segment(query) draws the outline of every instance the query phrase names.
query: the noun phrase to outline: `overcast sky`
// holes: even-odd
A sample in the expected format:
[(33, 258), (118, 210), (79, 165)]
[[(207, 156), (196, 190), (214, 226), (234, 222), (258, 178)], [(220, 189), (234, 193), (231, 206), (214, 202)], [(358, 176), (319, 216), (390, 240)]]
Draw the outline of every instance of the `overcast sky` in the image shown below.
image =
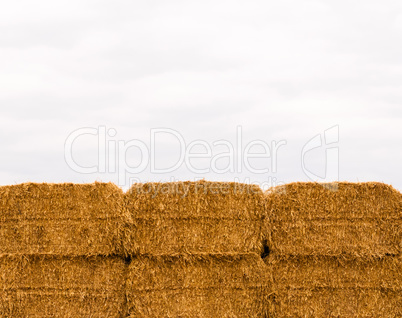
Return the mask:
[[(0, 184), (13, 184), (23, 182), (77, 182), (112, 181), (126, 188), (129, 180), (149, 181), (190, 180), (203, 177), (209, 180), (241, 181), (272, 185), (294, 181), (327, 180), (326, 172), (342, 181), (382, 181), (402, 190), (402, 4), (400, 0), (366, 1), (233, 1), (7, 1), (0, 4)], [(185, 163), (173, 171), (164, 173), (152, 172), (149, 162), (142, 171), (131, 173), (124, 165), (135, 167), (147, 159), (141, 148), (127, 145), (144, 143), (150, 149), (151, 129), (164, 128), (176, 133), (160, 133), (155, 143), (155, 163), (160, 168), (172, 167), (180, 158), (178, 133), (187, 145), (196, 140), (206, 141), (204, 145), (196, 145), (191, 152), (205, 152), (208, 144), (214, 157), (228, 150), (229, 146), (214, 146), (214, 142), (225, 140), (231, 143), (236, 152), (242, 153), (249, 142), (260, 140), (251, 152), (263, 152), (262, 144), (282, 143), (273, 159), (273, 148), (268, 158), (252, 158), (249, 166), (270, 171), (256, 173), (242, 164), (222, 173), (230, 164), (229, 156), (213, 161), (222, 171), (193, 172), (211, 167), (211, 158), (193, 159), (190, 169)], [(98, 162), (98, 136), (89, 134), (78, 136), (71, 147), (71, 156), (78, 166), (99, 168), (97, 172), (83, 173), (66, 163), (65, 143), (71, 133), (85, 127), (101, 132), (106, 128), (107, 158), (120, 153), (117, 170), (126, 171), (124, 182), (112, 168), (102, 172)], [(325, 145), (324, 131), (328, 130), (332, 144)], [(307, 142), (322, 137), (322, 146)], [(240, 130), (243, 145), (237, 145)], [(302, 162), (303, 146), (306, 152)]]

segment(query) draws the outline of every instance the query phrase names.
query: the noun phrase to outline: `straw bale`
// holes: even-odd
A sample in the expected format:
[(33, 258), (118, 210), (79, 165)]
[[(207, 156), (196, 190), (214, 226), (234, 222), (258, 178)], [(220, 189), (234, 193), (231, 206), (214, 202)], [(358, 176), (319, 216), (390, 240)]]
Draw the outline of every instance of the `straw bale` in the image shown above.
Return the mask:
[(329, 184), (307, 183), (294, 183), (272, 189), (267, 195), (267, 216), (266, 227), (270, 229), (265, 233), (272, 251), (284, 255), (348, 255), (352, 257), (381, 257), (387, 255), (397, 255), (401, 253), (402, 247), (402, 194), (390, 186), (379, 183), (337, 183)]
[(0, 257), (0, 317), (121, 317), (124, 313), (125, 297), (124, 288), (126, 264), (123, 259), (108, 257), (89, 257), (34, 256), (24, 257), (20, 256), (14, 257)]
[(357, 318), (364, 317), (402, 317), (402, 290), (397, 290), (374, 288), (317, 288), (315, 289), (291, 289), (278, 292), (277, 297), (278, 300), (275, 304), (273, 317), (278, 318), (297, 317), (341, 317), (349, 318), (353, 317)]
[(75, 255), (107, 255), (122, 253), (122, 242), (121, 233), (125, 215), (123, 191), (111, 183), (77, 184), (44, 184), (26, 183), (17, 185), (0, 187), (0, 255), (11, 254), (27, 255), (32, 254)]
[(260, 243), (257, 239), (259, 234), (260, 221), (248, 221), (228, 219), (190, 218), (185, 219), (136, 219), (132, 224), (134, 231), (132, 240), (134, 244), (127, 248), (134, 254), (147, 254), (158, 255), (184, 253), (218, 253), (227, 252), (256, 251), (261, 250)]
[(340, 182), (323, 184), (310, 182), (297, 182), (271, 189), (267, 194), (270, 199), (271, 218), (274, 220), (289, 221), (303, 219), (307, 220), (322, 219), (346, 219), (374, 218), (379, 219), (400, 219), (402, 216), (402, 194), (391, 186), (379, 182), (356, 183)]
[(125, 240), (125, 247), (129, 254), (143, 254), (160, 255), (182, 253), (242, 253), (255, 252), (260, 253), (262, 248), (261, 235), (262, 220), (265, 209), (265, 198), (262, 191), (258, 186), (235, 183), (205, 182), (206, 181), (194, 182), (158, 183), (135, 184), (126, 195), (126, 206), (132, 218), (132, 222), (128, 224), (128, 234)]
[(127, 285), (127, 298), (130, 317), (264, 317), (268, 315), (270, 308), (270, 298), (271, 278), (266, 266), (259, 256), (254, 254), (213, 255), (143, 256), (134, 259), (129, 267)]
[(347, 255), (355, 257), (381, 257), (389, 254), (396, 255), (400, 254), (402, 246), (402, 219), (388, 220), (360, 220), (346, 219), (324, 220), (301, 220), (289, 222), (272, 222), (271, 227), (271, 249), (279, 254), (288, 255)]
[(385, 257), (381, 259), (371, 259), (367, 260), (357, 258), (352, 260), (335, 257), (318, 257), (314, 256), (300, 257), (278, 257), (273, 255), (264, 259), (273, 275), (273, 279), (276, 289), (331, 288), (376, 288), (397, 289), (402, 287), (402, 259), (397, 257)]

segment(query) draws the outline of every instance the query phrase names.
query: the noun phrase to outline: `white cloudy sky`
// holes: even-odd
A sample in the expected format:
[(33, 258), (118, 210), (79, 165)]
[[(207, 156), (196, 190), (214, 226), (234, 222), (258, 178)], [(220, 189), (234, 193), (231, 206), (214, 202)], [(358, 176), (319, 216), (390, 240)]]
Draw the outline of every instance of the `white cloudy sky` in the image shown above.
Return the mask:
[[(204, 177), (211, 180), (235, 180), (271, 184), (311, 179), (303, 170), (301, 160), (302, 148), (309, 140), (336, 125), (339, 129), (339, 142), (331, 145), (339, 148), (339, 180), (356, 181), (382, 181), (402, 190), (402, 2), (398, 0), (371, 1), (304, 1), (220, 0), (208, 1), (2, 1), (0, 8), (0, 184), (11, 184), (29, 181), (72, 182), (112, 181), (127, 186), (113, 171), (84, 174), (75, 171), (65, 162), (65, 141), (72, 132), (83, 127), (115, 129), (117, 135), (106, 140), (111, 142), (139, 140), (149, 146), (152, 128), (169, 128), (180, 134), (187, 144), (201, 139), (211, 145), (213, 156), (225, 151), (225, 147), (214, 147), (212, 142), (220, 140), (235, 142), (238, 127), (242, 129), (243, 146), (254, 140), (261, 140), (270, 145), (274, 141), (286, 141), (277, 154), (276, 172), (272, 170), (272, 158), (251, 159), (253, 167), (270, 167), (268, 173), (254, 173), (244, 168), (224, 173), (195, 173), (184, 164), (177, 170), (167, 173), (152, 173), (149, 165), (141, 172), (126, 175), (142, 181), (187, 180)], [(85, 135), (75, 140), (72, 152), (74, 160), (81, 166), (96, 166), (98, 142), (97, 136)], [(158, 167), (170, 167), (179, 157), (178, 139), (166, 134), (155, 143), (156, 153), (155, 160)], [(304, 165), (319, 178), (324, 177), (327, 145), (308, 151)], [(132, 147), (126, 153), (125, 165), (135, 166), (142, 162), (140, 149)], [(193, 159), (193, 167), (208, 168), (211, 159)], [(218, 162), (222, 168), (229, 164), (229, 158), (223, 158)], [(203, 152), (202, 147), (194, 147), (193, 152)], [(243, 151), (242, 147), (234, 145), (237, 151)]]

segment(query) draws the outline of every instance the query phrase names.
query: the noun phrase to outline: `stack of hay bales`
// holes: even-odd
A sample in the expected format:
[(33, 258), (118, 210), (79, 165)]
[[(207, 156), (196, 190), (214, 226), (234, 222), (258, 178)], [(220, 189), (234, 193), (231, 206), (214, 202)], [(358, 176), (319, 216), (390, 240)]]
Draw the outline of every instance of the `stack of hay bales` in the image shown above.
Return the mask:
[(122, 253), (121, 234), (124, 221), (123, 196), (122, 190), (113, 184), (30, 184), (0, 187), (0, 312), (2, 317), (120, 317), (124, 309), (124, 300), (125, 263), (124, 258), (115, 256)]
[(378, 183), (340, 183), (328, 184), (306, 183), (293, 183), (273, 189), (268, 195), (268, 216), (267, 223), (270, 229), (267, 235), (272, 252), (265, 260), (272, 273), (276, 295), (274, 306), (274, 317), (375, 317), (398, 317), (402, 315), (402, 261), (401, 257), (402, 239), (402, 194), (391, 187)]
[(130, 317), (263, 317), (268, 314), (269, 302), (270, 276), (260, 256), (263, 247), (261, 242), (262, 220), (265, 204), (264, 195), (259, 187), (233, 183), (202, 182), (154, 183), (134, 185), (126, 195), (126, 205), (131, 217), (125, 241), (125, 249), (133, 258), (128, 270), (127, 283), (127, 298)]
[(275, 188), (265, 195), (258, 186), (233, 183), (201, 182), (191, 182), (135, 184), (126, 195), (114, 184), (26, 184), (0, 187), (0, 317), (281, 317), (402, 317), (402, 194), (391, 187), (378, 183), (337, 183), (331, 184), (295, 183)]

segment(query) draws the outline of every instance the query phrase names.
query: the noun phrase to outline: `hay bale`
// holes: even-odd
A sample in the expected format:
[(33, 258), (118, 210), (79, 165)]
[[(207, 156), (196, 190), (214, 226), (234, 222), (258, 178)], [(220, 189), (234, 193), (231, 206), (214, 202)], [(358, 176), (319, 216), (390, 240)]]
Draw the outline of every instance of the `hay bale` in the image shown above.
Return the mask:
[(396, 255), (400, 254), (402, 245), (402, 219), (398, 220), (355, 220), (342, 219), (338, 220), (300, 220), (292, 222), (272, 222), (272, 236), (271, 247), (273, 251), (285, 255), (326, 255), (330, 256), (343, 255), (348, 255), (352, 257), (382, 257), (389, 254)]
[(34, 254), (73, 255), (107, 255), (122, 253), (121, 232), (125, 210), (123, 206), (124, 201), (122, 190), (111, 183), (77, 184), (42, 184), (26, 183), (18, 185), (0, 187), (0, 255), (13, 254), (30, 255)]
[(241, 255), (221, 255), (141, 256), (134, 259), (129, 267), (127, 283), (127, 298), (130, 317), (263, 317), (268, 316), (271, 281), (265, 265), (259, 256), (254, 254), (245, 254)]
[(335, 257), (319, 257), (315, 256), (299, 257), (287, 257), (271, 255), (264, 260), (272, 273), (276, 296), (273, 305), (275, 309), (275, 317), (304, 317), (308, 316), (323, 317), (335, 316), (348, 317), (363, 317), (373, 316), (390, 317), (397, 312), (395, 306), (402, 298), (402, 262), (400, 258), (388, 256), (382, 259), (356, 259), (352, 260)]
[(261, 229), (265, 206), (265, 199), (261, 190), (258, 186), (233, 183), (201, 182), (151, 183), (134, 185), (126, 195), (126, 206), (132, 218), (132, 222), (128, 224), (128, 232), (125, 242), (126, 251), (130, 254), (145, 254), (160, 255), (182, 253), (237, 253), (260, 252), (262, 248), (261, 237)]
[(291, 221), (297, 219), (340, 218), (369, 218), (388, 219), (401, 218), (402, 208), (402, 194), (391, 186), (381, 183), (375, 182), (359, 183), (337, 182), (324, 184), (311, 182), (297, 182), (274, 188), (267, 193), (271, 198), (271, 202), (272, 216), (273, 220)]
[(278, 257), (273, 255), (264, 259), (272, 273), (274, 282), (276, 289), (304, 289), (327, 288), (371, 288), (396, 289), (402, 287), (402, 259), (397, 257), (388, 256), (381, 259), (344, 259), (336, 257), (319, 257), (315, 256), (299, 257)]
[(0, 312), (2, 317), (110, 317), (121, 317), (124, 313), (125, 298), (124, 287), (126, 265), (123, 259), (110, 257), (94, 257), (86, 258), (82, 257), (36, 256), (20, 257), (0, 257)]
[(273, 317), (279, 318), (296, 317), (369, 317), (402, 317), (402, 290), (395, 290), (376, 288), (373, 289), (369, 288), (319, 288), (309, 290), (303, 289), (291, 289), (279, 292), (277, 296), (281, 301), (276, 303)]
[(324, 255), (333, 256), (340, 255), (354, 257), (381, 257), (387, 255), (397, 255), (401, 253), (402, 247), (402, 194), (390, 186), (379, 183), (337, 183), (329, 184), (307, 183), (294, 183), (272, 189), (267, 195), (267, 209), (268, 217), (265, 226), (270, 229), (265, 235), (269, 239), (271, 249), (278, 254), (287, 255)]

